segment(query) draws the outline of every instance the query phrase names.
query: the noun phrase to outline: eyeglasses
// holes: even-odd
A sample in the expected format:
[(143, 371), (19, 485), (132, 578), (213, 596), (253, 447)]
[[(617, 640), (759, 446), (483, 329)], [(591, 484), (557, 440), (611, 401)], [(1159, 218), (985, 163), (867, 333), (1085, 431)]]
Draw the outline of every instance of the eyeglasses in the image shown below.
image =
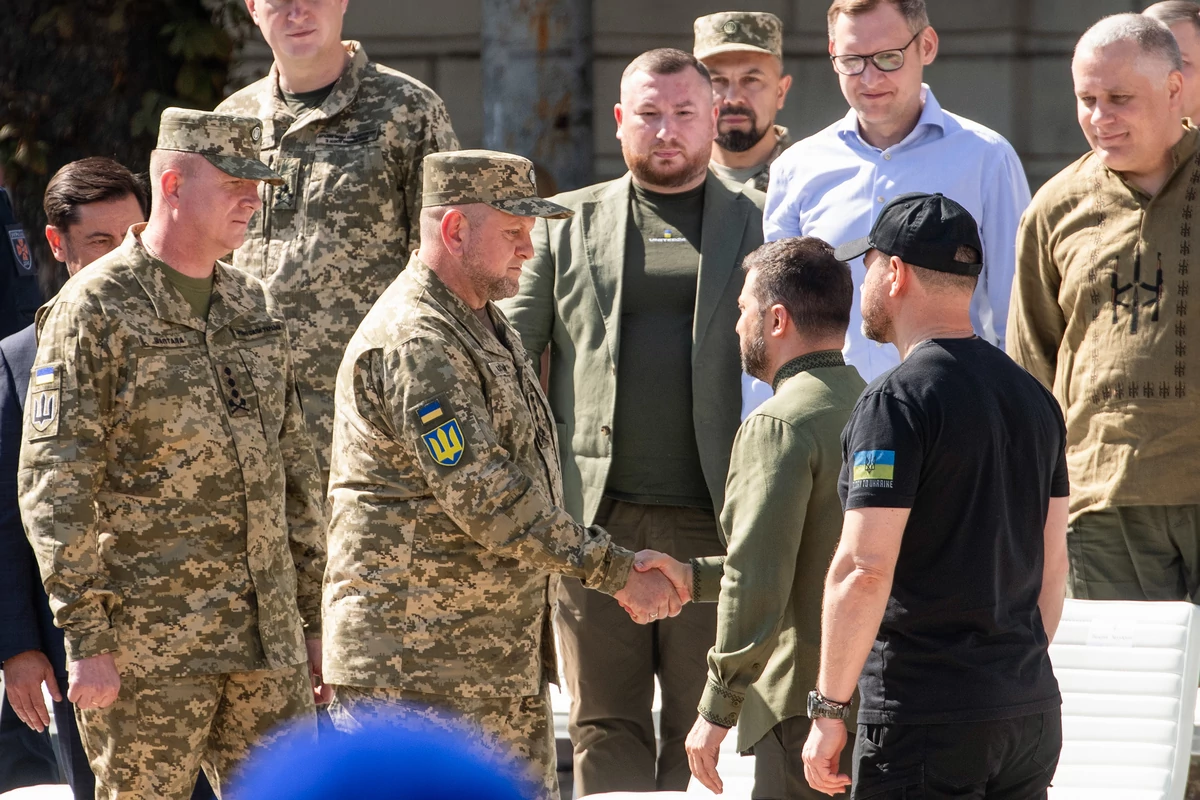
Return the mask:
[(858, 75), (864, 72), (868, 61), (874, 64), (877, 69), (883, 72), (891, 72), (900, 69), (904, 64), (905, 57), (904, 52), (916, 39), (924, 31), (922, 27), (902, 48), (885, 50), (870, 54), (857, 54), (831, 55), (830, 58), (836, 70), (843, 75), (851, 76)]

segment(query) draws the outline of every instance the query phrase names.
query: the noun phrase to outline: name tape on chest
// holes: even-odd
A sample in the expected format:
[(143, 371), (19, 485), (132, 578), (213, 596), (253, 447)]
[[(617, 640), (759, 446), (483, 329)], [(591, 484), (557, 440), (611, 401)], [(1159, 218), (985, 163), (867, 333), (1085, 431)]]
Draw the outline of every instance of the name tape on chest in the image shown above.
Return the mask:
[(359, 146), (373, 142), (381, 137), (382, 131), (380, 127), (374, 127), (345, 133), (327, 132), (320, 133), (316, 138), (316, 145), (339, 147), (348, 147)]

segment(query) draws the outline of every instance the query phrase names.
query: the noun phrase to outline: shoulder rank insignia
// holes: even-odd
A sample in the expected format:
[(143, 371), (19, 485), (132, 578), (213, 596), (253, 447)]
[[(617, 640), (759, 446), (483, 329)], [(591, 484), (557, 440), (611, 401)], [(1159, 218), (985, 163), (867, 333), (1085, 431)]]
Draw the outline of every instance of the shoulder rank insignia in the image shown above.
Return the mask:
[(423, 434), (422, 438), (434, 460), (440, 465), (448, 467), (455, 466), (460, 460), (464, 450), (463, 437), (456, 419), (451, 418), (429, 432)]

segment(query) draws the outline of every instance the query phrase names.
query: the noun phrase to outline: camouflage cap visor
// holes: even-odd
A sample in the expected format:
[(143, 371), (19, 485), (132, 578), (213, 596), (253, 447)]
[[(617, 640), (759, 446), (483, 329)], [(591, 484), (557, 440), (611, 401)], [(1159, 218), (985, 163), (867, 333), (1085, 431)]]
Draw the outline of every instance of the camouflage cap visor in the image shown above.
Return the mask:
[(275, 185), (281, 185), (285, 182), (282, 176), (258, 160), (236, 156), (204, 153), (204, 157), (220, 170), (234, 177), (255, 180), (260, 180)]
[(539, 217), (555, 219), (565, 219), (574, 215), (574, 211), (553, 202), (537, 197), (529, 197), (525, 198), (513, 198), (490, 201), (486, 203), (496, 209), (518, 216), (527, 217)]
[(714, 55), (733, 52), (747, 52), (762, 53), (773, 56), (777, 58), (781, 58), (780, 54), (759, 46), (744, 43), (732, 42), (727, 42), (722, 44), (701, 50), (698, 47), (694, 55), (698, 60), (702, 60)]

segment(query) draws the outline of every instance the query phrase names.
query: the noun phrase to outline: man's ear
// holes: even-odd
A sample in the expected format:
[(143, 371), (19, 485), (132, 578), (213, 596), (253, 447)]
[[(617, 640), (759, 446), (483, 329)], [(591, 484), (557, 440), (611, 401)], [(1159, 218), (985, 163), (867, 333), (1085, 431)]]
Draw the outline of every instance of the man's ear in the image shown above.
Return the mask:
[(55, 259), (60, 262), (66, 263), (67, 257), (64, 239), (65, 239), (65, 234), (53, 225), (47, 225), (45, 229), (45, 236)]
[(889, 256), (887, 267), (889, 271), (889, 296), (896, 297), (908, 290), (912, 281), (915, 280), (910, 266), (896, 256)]
[(778, 85), (778, 91), (776, 103), (776, 110), (782, 110), (785, 105), (787, 95), (793, 80), (791, 75), (784, 74), (781, 78)]
[(778, 303), (770, 306), (768, 318), (771, 324), (767, 331), (767, 335), (777, 338), (785, 336), (794, 325), (789, 313), (783, 305)]
[(623, 118), (623, 108), (620, 102), (614, 105), (614, 115), (616, 126), (615, 137), (620, 141), (622, 137), (621, 129)]
[(460, 257), (464, 254), (466, 247), (466, 242), (469, 235), (470, 225), (469, 221), (461, 210), (453, 208), (446, 212), (440, 223), (440, 230), (443, 244), (447, 251), (453, 255)]
[(179, 170), (173, 169), (165, 169), (159, 179), (159, 184), (163, 201), (173, 208), (178, 208), (180, 204), (180, 190), (185, 181), (183, 174)]

